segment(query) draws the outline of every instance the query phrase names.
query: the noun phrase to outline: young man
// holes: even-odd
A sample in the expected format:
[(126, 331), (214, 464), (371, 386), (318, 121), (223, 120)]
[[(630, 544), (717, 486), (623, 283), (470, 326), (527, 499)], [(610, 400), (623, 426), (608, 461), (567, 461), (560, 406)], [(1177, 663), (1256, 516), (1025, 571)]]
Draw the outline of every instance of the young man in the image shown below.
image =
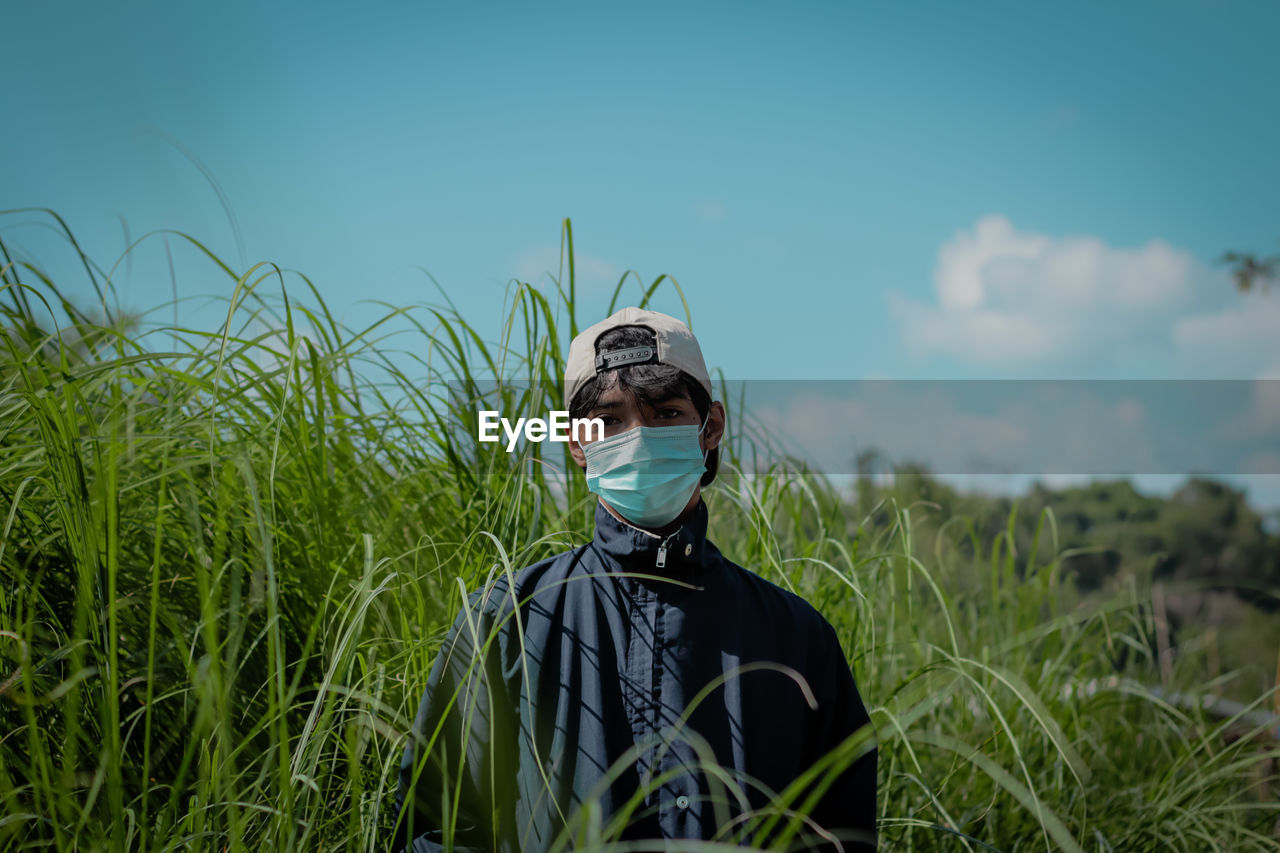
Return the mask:
[[(764, 815), (786, 808), (808, 814), (792, 843), (832, 850), (871, 850), (875, 839), (876, 752), (856, 733), (870, 722), (837, 638), (827, 621), (803, 600), (727, 560), (706, 537), (707, 511), (700, 490), (715, 479), (725, 420), (696, 340), (683, 322), (656, 312), (627, 307), (581, 333), (570, 344), (564, 395), (571, 418), (602, 418), (605, 436), (569, 447), (598, 500), (593, 541), (536, 564), (475, 594), (454, 623), (430, 676), (400, 771), (396, 848), (422, 853), (443, 848), (524, 851), (589, 846), (594, 839), (654, 840), (647, 849), (673, 849), (677, 838), (760, 844), (784, 833), (786, 817), (770, 826)], [(817, 764), (818, 771), (790, 801), (779, 795)]]

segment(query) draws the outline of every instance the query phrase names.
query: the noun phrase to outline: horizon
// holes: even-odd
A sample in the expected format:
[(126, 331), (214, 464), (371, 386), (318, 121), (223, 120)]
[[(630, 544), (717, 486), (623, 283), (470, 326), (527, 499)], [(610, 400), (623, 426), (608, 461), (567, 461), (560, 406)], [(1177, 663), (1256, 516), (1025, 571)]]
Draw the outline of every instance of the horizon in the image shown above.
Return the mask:
[[(626, 269), (645, 283), (669, 273), (681, 284), (709, 361), (755, 379), (1280, 379), (1280, 292), (1239, 294), (1220, 258), (1229, 249), (1271, 254), (1280, 239), (1280, 178), (1271, 149), (1280, 118), (1263, 108), (1280, 62), (1268, 39), (1280, 23), (1274, 4), (1180, 2), (1119, 7), (1091, 3), (1060, 10), (1014, 4), (932, 5), (923, 27), (917, 9), (818, 3), (791, 10), (755, 3), (617, 10), (580, 4), (488, 10), (394, 6), (363, 16), (335, 4), (301, 7), (230, 4), (210, 10), (145, 3), (114, 11), (89, 4), (15, 9), (5, 101), (23, 128), (0, 139), (0, 191), (5, 209), (45, 205), (63, 216), (90, 256), (110, 268), (122, 308), (205, 328), (223, 319), (204, 298), (229, 294), (229, 282), (196, 250), (159, 230), (187, 232), (239, 272), (266, 260), (306, 274), (338, 315), (359, 326), (380, 311), (369, 299), (396, 306), (440, 300), (432, 280), (490, 340), (498, 337), (504, 292), (515, 278), (548, 287), (559, 264), (561, 220), (572, 217), (581, 314), (598, 316)], [(80, 301), (92, 294), (59, 241), (33, 214), (0, 218), (0, 236), (19, 257), (43, 266)], [(1232, 478), (1260, 504), (1280, 510), (1280, 477)], [(683, 317), (679, 294), (663, 286), (652, 307)]]

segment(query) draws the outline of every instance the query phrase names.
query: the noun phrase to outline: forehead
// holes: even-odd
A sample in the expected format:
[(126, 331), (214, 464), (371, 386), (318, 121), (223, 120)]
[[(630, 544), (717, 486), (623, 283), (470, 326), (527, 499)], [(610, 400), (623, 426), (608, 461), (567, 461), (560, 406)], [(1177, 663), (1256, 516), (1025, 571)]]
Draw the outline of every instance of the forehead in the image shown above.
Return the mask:
[(613, 381), (600, 390), (595, 406), (629, 406), (639, 404), (646, 404), (652, 406), (673, 401), (689, 399), (682, 389), (651, 389), (639, 388), (632, 390), (620, 382)]

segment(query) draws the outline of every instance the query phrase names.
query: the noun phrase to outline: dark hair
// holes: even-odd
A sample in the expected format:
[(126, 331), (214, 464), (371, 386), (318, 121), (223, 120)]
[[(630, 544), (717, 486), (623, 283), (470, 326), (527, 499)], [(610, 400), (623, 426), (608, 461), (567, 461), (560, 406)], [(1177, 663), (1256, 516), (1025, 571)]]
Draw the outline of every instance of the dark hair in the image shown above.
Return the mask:
[[(620, 367), (597, 374), (579, 388), (569, 406), (570, 418), (584, 417), (596, 405), (604, 391), (617, 386), (637, 401), (652, 405), (674, 397), (684, 398), (691, 401), (701, 420), (705, 421), (710, 411), (712, 400), (705, 388), (689, 374), (671, 365), (648, 363)], [(595, 341), (595, 353), (638, 346), (656, 346), (656, 337), (652, 330), (643, 326), (618, 326), (604, 333)], [(718, 471), (719, 448), (714, 448), (707, 454), (706, 471), (699, 482), (704, 487), (713, 482)]]

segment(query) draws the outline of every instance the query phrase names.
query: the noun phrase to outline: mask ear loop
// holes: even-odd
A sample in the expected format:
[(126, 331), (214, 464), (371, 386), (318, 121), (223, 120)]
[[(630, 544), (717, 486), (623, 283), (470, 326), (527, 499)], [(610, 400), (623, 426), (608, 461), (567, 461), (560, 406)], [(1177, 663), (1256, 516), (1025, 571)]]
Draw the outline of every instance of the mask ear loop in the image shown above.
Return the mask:
[[(706, 417), (696, 436), (700, 439), (708, 424), (710, 419), (710, 409), (709, 409)], [(709, 448), (703, 452), (703, 464), (705, 465), (709, 454), (710, 448)]]

